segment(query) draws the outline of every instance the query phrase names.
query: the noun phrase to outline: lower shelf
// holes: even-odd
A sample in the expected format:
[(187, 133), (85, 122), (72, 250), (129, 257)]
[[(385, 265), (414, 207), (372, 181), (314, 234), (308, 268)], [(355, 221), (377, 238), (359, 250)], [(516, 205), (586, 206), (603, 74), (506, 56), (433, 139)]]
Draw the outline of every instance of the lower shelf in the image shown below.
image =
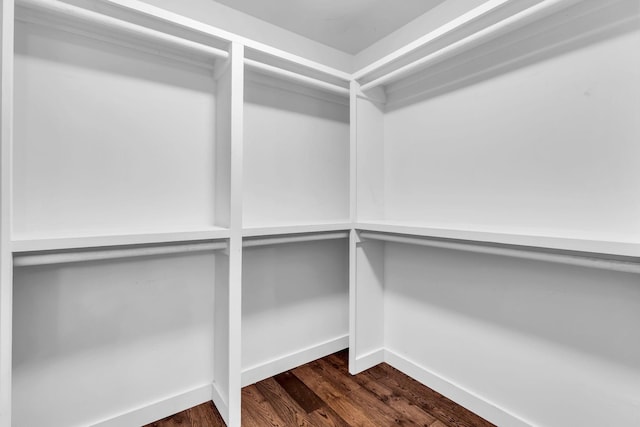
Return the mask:
[(632, 241), (606, 240), (587, 236), (567, 236), (566, 234), (558, 233), (544, 235), (540, 234), (529, 234), (520, 230), (499, 230), (464, 228), (450, 228), (412, 222), (404, 222), (381, 220), (358, 222), (353, 227), (359, 230), (387, 233), (395, 233), (416, 236), (461, 240), (472, 242), (490, 243), (517, 246), (526, 246), (544, 249), (596, 253), (617, 256), (640, 257), (640, 243)]
[(15, 237), (12, 241), (12, 249), (14, 253), (37, 251), (60, 250), (83, 248), (95, 248), (111, 246), (137, 245), (208, 240), (229, 238), (230, 233), (229, 229), (218, 227), (209, 227), (200, 229), (162, 230), (155, 230), (133, 231), (129, 230), (104, 234), (100, 233), (79, 233), (71, 235), (54, 235), (27, 237)]

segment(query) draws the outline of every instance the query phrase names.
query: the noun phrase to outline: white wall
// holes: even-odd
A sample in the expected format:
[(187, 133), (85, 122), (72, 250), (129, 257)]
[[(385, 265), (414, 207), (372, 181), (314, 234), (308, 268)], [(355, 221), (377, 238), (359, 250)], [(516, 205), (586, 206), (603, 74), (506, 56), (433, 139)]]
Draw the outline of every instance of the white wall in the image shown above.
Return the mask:
[(211, 0), (193, 0), (185, 1), (163, 0), (144, 0), (145, 2), (233, 33), (286, 51), (337, 69), (348, 72), (352, 70), (352, 56), (348, 54), (306, 38)]
[(33, 24), (18, 23), (16, 34), (15, 84), (14, 231), (16, 237), (40, 237), (59, 234), (77, 235), (163, 229), (193, 229), (214, 226), (216, 88), (211, 68), (198, 67)]
[(349, 109), (345, 98), (335, 97), (270, 78), (250, 74), (245, 85), (244, 166), (243, 195), (243, 226), (280, 225), (334, 221), (338, 222), (349, 221)]
[(637, 275), (550, 264), (485, 255), (387, 243), (385, 251), (385, 345), (387, 349), (407, 358), (426, 370), (445, 379), (533, 425), (548, 426), (638, 425), (640, 420), (640, 342), (637, 338), (640, 321), (640, 288)]
[[(536, 23), (537, 36), (525, 31), (526, 39), (512, 45), (494, 45), (502, 48), (495, 53), (488, 50), (459, 62), (456, 67), (443, 66), (413, 85), (391, 88), (391, 104), (385, 117), (385, 206), (387, 218), (454, 227), (637, 242), (640, 238), (640, 144), (640, 121), (637, 116), (640, 109), (640, 56), (631, 54), (640, 47), (640, 32), (637, 25), (622, 25), (590, 37), (584, 30), (603, 29), (614, 13), (633, 12), (632, 2), (624, 2), (627, 8), (601, 11), (602, 17), (588, 17), (558, 29)], [(394, 92), (413, 95), (427, 88), (423, 96), (404, 102)], [(553, 50), (555, 44), (578, 36), (585, 37), (572, 44)], [(514, 55), (526, 55), (537, 51), (540, 55), (521, 58), (521, 62), (508, 62)], [(518, 34), (509, 35), (509, 41), (518, 40)]]
[(346, 347), (346, 337), (348, 333), (348, 245), (346, 239), (248, 248), (243, 251), (243, 291), (242, 350), (243, 382), (247, 384), (273, 375)]
[(212, 383), (214, 364), (214, 254), (205, 254), (152, 257), (15, 269), (13, 351), (13, 426), (85, 426)]
[[(610, 3), (588, 1), (557, 15), (388, 88), (389, 100), (385, 117), (385, 219), (435, 226), (636, 242), (640, 241), (640, 56), (633, 54), (640, 47), (639, 4), (633, 0)], [(452, 397), (473, 395), (532, 425), (639, 425), (640, 417), (640, 339), (640, 289), (636, 275), (389, 243), (384, 250), (385, 316), (385, 348), (459, 390)]]

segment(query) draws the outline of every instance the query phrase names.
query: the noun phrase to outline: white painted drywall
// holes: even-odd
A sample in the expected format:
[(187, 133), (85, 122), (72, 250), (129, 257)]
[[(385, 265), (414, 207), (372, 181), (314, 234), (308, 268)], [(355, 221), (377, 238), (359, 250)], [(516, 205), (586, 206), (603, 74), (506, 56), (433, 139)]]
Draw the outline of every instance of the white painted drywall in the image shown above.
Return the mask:
[(202, 68), (32, 24), (18, 24), (16, 34), (15, 124), (14, 233), (19, 238), (53, 235), (102, 234), (161, 229), (196, 229), (214, 225), (215, 163), (215, 86), (211, 68)]
[(269, 78), (254, 81), (251, 77), (245, 85), (244, 138), (243, 226), (263, 226), (349, 220), (349, 109), (339, 97), (340, 103), (311, 96), (319, 94), (314, 91), (299, 92), (301, 88)]
[(214, 276), (215, 254), (200, 254), (157, 257), (23, 268), (15, 269), (13, 351), (13, 426), (85, 426), (212, 383), (214, 366)]
[[(509, 232), (637, 242), (640, 237), (640, 120), (640, 57), (634, 54), (640, 46), (639, 3), (628, 0), (604, 5), (593, 0), (527, 28), (388, 88), (389, 102), (385, 119), (385, 218), (394, 221), (464, 229), (486, 229)], [(636, 275), (388, 243), (384, 251), (385, 315), (385, 348), (451, 385), (454, 400), (471, 395), (533, 425), (636, 425), (640, 423), (640, 339), (640, 286)]]
[(640, 288), (636, 275), (461, 252), (387, 243), (385, 254), (385, 347), (465, 390), (534, 425), (547, 426), (639, 425), (640, 419), (640, 346), (637, 329), (640, 324)]
[[(348, 243), (346, 239), (245, 248), (243, 256), (242, 321), (242, 365), (244, 372), (280, 359), (290, 359), (299, 353), (305, 354), (308, 350), (327, 342), (345, 337), (348, 333)], [(268, 377), (280, 372), (269, 372)], [(314, 359), (322, 355), (315, 355)]]
[[(389, 107), (385, 119), (385, 218), (455, 228), (488, 229), (527, 234), (540, 234), (608, 240), (633, 241), (640, 239), (640, 143), (640, 56), (633, 54), (640, 46), (640, 33), (637, 22), (607, 29), (597, 27), (608, 23), (605, 12), (603, 17), (596, 16), (544, 33), (545, 27), (537, 23), (538, 35), (473, 61), (468, 58), (452, 70), (444, 66), (424, 81), (398, 90), (407, 95), (429, 88), (424, 96)], [(536, 55), (505, 64), (505, 55), (524, 55), (547, 47)], [(552, 44), (577, 35), (586, 37), (554, 50)], [(603, 29), (604, 33), (593, 36), (581, 34), (586, 29), (590, 31)], [(506, 66), (483, 74), (488, 67)], [(474, 72), (478, 72), (477, 78), (463, 80)], [(509, 40), (517, 40), (519, 34), (511, 34)]]

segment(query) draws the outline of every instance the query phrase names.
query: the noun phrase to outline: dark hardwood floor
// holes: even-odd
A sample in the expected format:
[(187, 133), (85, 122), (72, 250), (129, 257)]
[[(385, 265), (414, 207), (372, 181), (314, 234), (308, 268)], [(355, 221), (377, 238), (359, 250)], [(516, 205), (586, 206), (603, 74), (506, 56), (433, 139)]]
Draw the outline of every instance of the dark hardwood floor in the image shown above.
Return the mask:
[[(333, 426), (338, 427), (418, 426), (441, 427), (486, 427), (492, 424), (384, 363), (354, 376), (348, 373), (348, 354), (345, 350), (307, 364), (244, 388), (242, 392), (242, 425), (249, 427), (268, 427), (291, 426), (310, 427)], [(224, 422), (211, 402), (187, 410), (144, 427), (224, 427)]]

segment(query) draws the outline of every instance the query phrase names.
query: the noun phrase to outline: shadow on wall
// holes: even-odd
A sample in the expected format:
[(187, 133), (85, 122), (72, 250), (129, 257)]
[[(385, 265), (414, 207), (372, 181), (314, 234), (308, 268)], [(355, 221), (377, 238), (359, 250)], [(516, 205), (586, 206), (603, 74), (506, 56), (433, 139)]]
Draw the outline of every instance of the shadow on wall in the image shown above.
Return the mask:
[(607, 2), (596, 0), (587, 0), (545, 19), (533, 23), (447, 61), (435, 65), (427, 71), (409, 77), (387, 87), (388, 100), (386, 110), (391, 111), (472, 85), (582, 48), (605, 40), (614, 38), (640, 29), (640, 3), (635, 0), (622, 0)]
[(267, 311), (279, 311), (291, 306), (312, 303), (319, 299), (343, 299), (347, 302), (348, 282), (348, 240), (330, 241), (287, 244), (264, 247), (247, 248), (243, 257), (243, 314), (248, 317)]
[(640, 343), (637, 329), (640, 324), (640, 275), (633, 274), (473, 253), (396, 244), (386, 244), (385, 292), (393, 293), (395, 297), (421, 303), (424, 310), (437, 309), (509, 330), (581, 352), (636, 369), (640, 369)]
[[(179, 87), (203, 93), (214, 93), (215, 83), (212, 75), (213, 63), (207, 67), (204, 62), (200, 65), (191, 65), (188, 58), (181, 59), (171, 59), (166, 56), (150, 54), (141, 50), (89, 37), (36, 24), (18, 22), (16, 29), (15, 52), (17, 56), (25, 56), (51, 62), (57, 62), (80, 68), (147, 81), (152, 81), (163, 85)], [(179, 54), (174, 57), (180, 58)]]
[(193, 330), (213, 330), (214, 274), (213, 253), (148, 257), (144, 259), (115, 260), (21, 268), (15, 269), (14, 304), (14, 334), (13, 361), (14, 369), (29, 364), (52, 363), (55, 359), (74, 357), (84, 352), (104, 352), (145, 342), (155, 342), (156, 338), (177, 336)]
[[(244, 99), (247, 103), (278, 110), (282, 110), (298, 114), (307, 115), (330, 121), (349, 123), (349, 112), (348, 99), (332, 94), (328, 94), (272, 76), (264, 76), (258, 73), (249, 71), (245, 73), (246, 77)], [(309, 102), (309, 97), (315, 98), (313, 102)]]

